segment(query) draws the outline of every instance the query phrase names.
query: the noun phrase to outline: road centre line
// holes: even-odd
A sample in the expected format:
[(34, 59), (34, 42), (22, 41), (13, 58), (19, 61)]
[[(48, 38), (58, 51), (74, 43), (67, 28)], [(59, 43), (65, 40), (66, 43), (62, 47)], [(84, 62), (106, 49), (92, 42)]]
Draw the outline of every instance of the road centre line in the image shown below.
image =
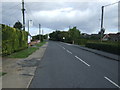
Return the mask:
[(62, 46), (58, 44), (58, 46), (62, 47), (65, 51), (65, 48)]
[(69, 53), (71, 54), (73, 53), (68, 50), (65, 50)]
[(69, 44), (65, 43), (67, 45), (71, 45), (73, 44)]
[(64, 47), (61, 48), (66, 49)]
[(117, 87), (120, 88), (120, 86), (118, 85), (107, 77), (104, 77), (104, 78)]
[(75, 56), (76, 58), (85, 64), (85, 65), (90, 66), (90, 65), (86, 63), (86, 62), (79, 58), (80, 57)]
[(67, 45), (74, 45), (72, 44), (62, 42), (59, 42)]

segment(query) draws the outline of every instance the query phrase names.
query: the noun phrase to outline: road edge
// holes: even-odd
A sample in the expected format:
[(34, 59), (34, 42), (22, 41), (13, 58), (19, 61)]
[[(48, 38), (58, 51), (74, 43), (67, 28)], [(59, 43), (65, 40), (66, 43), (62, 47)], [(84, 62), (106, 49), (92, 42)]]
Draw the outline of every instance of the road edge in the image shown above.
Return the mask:
[[(120, 61), (119, 56), (120, 58), (119, 54), (117, 59), (112, 57), (106, 56), (108, 55), (101, 54), (97, 52), (91, 50), (89, 50), (93, 48), (89, 48), (78, 45), (74, 44), (64, 43), (66, 42), (62, 42), (60, 43), (72, 45), (77, 47), (83, 50), (93, 53), (97, 55), (99, 55), (106, 58), (117, 61)], [(96, 50), (98, 49), (94, 49), (92, 50)], [(105, 51), (100, 51), (103, 52)], [(106, 51), (105, 53), (107, 53)], [(110, 54), (111, 54), (111, 53), (110, 52)]]
[[(114, 60), (119, 61), (119, 57), (118, 55), (118, 59), (112, 58), (108, 56), (98, 53), (94, 51), (88, 50), (81, 47), (78, 47), (81, 49), (86, 51), (91, 52), (93, 53), (104, 57), (107, 58)], [(85, 46), (85, 48), (86, 48), (86, 47)]]
[[(32, 82), (36, 72), (38, 65), (35, 69), (34, 74), (31, 78), (29, 82), (28, 81), (28, 86), (27, 84), (26, 88), (29, 88)], [(45, 49), (44, 53), (41, 59), (43, 58), (47, 48), (48, 44), (48, 42), (45, 42), (47, 43), (42, 46), (47, 45)], [(40, 48), (41, 48), (41, 47), (40, 46)]]

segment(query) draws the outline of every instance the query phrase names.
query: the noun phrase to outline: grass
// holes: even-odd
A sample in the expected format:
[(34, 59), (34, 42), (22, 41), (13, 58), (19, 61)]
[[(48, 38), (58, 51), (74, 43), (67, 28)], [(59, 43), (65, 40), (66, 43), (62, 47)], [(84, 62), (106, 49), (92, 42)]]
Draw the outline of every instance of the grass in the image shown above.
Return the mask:
[(26, 58), (27, 57), (38, 49), (37, 47), (30, 47), (26, 49), (12, 54), (6, 57), (13, 58)]
[(36, 44), (36, 46), (40, 47), (46, 43), (44, 40), (43, 42)]
[(0, 72), (0, 76), (2, 76), (8, 73), (3, 72)]
[(11, 58), (26, 58), (38, 49), (40, 48), (37, 48), (45, 44), (47, 42), (43, 41), (45, 42), (41, 42), (35, 45), (38, 47), (30, 47), (24, 50), (17, 52), (14, 53), (6, 57)]

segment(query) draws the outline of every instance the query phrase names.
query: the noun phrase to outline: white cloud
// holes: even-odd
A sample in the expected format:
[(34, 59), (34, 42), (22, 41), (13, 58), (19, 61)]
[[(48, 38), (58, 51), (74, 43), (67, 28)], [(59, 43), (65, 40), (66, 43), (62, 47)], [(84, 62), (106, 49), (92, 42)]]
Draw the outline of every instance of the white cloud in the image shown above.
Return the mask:
[[(60, 30), (67, 30), (69, 26), (73, 27), (74, 26), (78, 26), (76, 27), (82, 31), (80, 32), (93, 33), (98, 33), (98, 32), (100, 28), (100, 20), (99, 20), (101, 17), (101, 7), (102, 5), (106, 5), (118, 1), (116, 0), (95, 0), (97, 2), (89, 2), (91, 1), (83, 2), (75, 2), (75, 1), (71, 3), (72, 2), (41, 2), (37, 3), (34, 1), (33, 1), (34, 3), (25, 3), (27, 13), (26, 14), (26, 27), (27, 25), (27, 20), (29, 19), (33, 20), (34, 25), (31, 28), (31, 34), (35, 34), (34, 35), (38, 33), (38, 24), (41, 24), (46, 34), (47, 33), (52, 32), (52, 31), (57, 29)], [(117, 19), (118, 21), (117, 14), (118, 10), (117, 9), (118, 6), (117, 5), (113, 5), (109, 7), (106, 7), (105, 9), (104, 22), (105, 29), (106, 27), (106, 32), (110, 32), (114, 30), (115, 31), (117, 31)], [(3, 11), (7, 11), (8, 13), (3, 12), (2, 14), (3, 16), (3, 22), (6, 24), (13, 24), (15, 21), (20, 20), (20, 22), (22, 18), (21, 11), (21, 4), (17, 7), (12, 9), (8, 9), (13, 6), (13, 3), (4, 3), (3, 6)], [(19, 12), (14, 14), (13, 12)], [(13, 13), (11, 16), (9, 15), (12, 13)], [(31, 14), (30, 12), (31, 9)], [(14, 4), (15, 6), (15, 3)], [(30, 15), (27, 15), (28, 14)]]
[[(25, 0), (25, 2), (114, 2), (119, 0), (58, 0), (60, 1), (56, 0), (43, 0), (45, 1), (41, 0)], [(21, 2), (21, 0), (0, 0), (3, 2)]]
[(72, 23), (70, 24), (77, 22), (86, 22), (87, 21), (97, 13), (93, 10), (92, 13), (90, 9), (83, 10), (85, 11), (76, 10), (72, 8), (61, 8), (59, 9), (54, 10), (40, 11), (34, 12), (34, 16), (35, 16), (40, 19), (40, 20), (45, 22), (48, 23), (57, 23), (55, 22), (64, 23)]

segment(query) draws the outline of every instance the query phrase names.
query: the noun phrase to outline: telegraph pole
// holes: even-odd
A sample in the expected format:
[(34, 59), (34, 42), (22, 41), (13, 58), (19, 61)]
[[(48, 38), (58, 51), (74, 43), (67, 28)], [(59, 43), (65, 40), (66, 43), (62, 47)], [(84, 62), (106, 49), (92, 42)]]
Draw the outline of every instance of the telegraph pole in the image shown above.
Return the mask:
[(101, 17), (101, 42), (102, 40), (102, 33), (103, 35), (102, 31), (104, 31), (105, 30), (103, 26), (103, 24), (104, 20), (103, 22), (104, 16), (104, 8), (115, 4), (119, 3), (120, 1), (113, 3), (106, 5), (105, 5), (101, 7), (102, 11)]
[(103, 22), (104, 10), (104, 6), (102, 6), (102, 10), (101, 19), (101, 31), (103, 27)]
[(120, 1), (106, 5), (102, 6), (102, 10), (101, 21), (101, 29), (103, 29), (103, 22), (104, 12), (104, 8), (115, 4), (119, 3)]
[(101, 34), (100, 32), (101, 36), (101, 43), (102, 41), (102, 35), (103, 23), (104, 11), (104, 6), (102, 6), (101, 10), (102, 8), (101, 20), (101, 32), (100, 30)]
[(24, 5), (24, 0), (22, 0), (22, 8), (23, 20), (23, 29), (25, 32), (25, 17), (24, 10), (25, 12)]

